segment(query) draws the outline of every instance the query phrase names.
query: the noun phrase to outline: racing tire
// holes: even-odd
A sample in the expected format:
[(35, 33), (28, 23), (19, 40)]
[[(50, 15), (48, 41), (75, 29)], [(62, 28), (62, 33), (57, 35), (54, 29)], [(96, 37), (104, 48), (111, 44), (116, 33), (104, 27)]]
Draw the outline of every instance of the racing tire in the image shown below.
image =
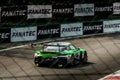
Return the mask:
[(69, 61), (65, 60), (64, 59), (63, 63), (58, 65), (58, 67), (65, 68), (69, 66), (74, 66), (75, 64), (75, 62), (74, 55), (71, 55), (71, 59)]
[(68, 62), (67, 59), (59, 59), (57, 64), (59, 68), (64, 68), (68, 66)]
[(82, 63), (85, 64), (86, 64), (88, 60), (87, 53), (85, 50), (84, 58), (82, 59)]
[(85, 58), (82, 58), (83, 54), (82, 53), (78, 53), (81, 55), (78, 55), (79, 59), (78, 59), (80, 63), (84, 63), (83, 64), (87, 63), (88, 58), (87, 53), (85, 50), (84, 57)]
[(73, 54), (71, 57), (71, 60), (70, 65), (72, 65), (72, 66), (76, 64), (75, 59)]

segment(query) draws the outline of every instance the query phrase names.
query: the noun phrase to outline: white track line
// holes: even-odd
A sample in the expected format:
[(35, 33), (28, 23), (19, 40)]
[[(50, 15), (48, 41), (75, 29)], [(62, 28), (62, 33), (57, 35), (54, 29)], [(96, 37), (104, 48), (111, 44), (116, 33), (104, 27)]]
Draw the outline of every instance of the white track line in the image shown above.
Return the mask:
[[(120, 78), (120, 70), (117, 71), (104, 77), (100, 79), (97, 80), (108, 80), (106, 78), (110, 77), (111, 76), (119, 76)], [(112, 78), (111, 80), (113, 80)]]
[(4, 49), (1, 49), (0, 52), (6, 51), (19, 48), (24, 47), (29, 45), (20, 45), (22, 46), (17, 46)]

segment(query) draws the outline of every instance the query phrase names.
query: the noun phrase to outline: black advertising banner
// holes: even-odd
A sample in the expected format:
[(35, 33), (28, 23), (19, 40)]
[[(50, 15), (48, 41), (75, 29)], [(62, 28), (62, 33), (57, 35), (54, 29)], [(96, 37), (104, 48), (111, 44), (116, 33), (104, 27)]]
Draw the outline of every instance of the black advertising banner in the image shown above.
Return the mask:
[(9, 21), (14, 21), (17, 22), (15, 21), (19, 22), (21, 20), (25, 19), (26, 21), (27, 13), (27, 6), (5, 6), (1, 8), (1, 18), (2, 16), (1, 20), (2, 22)]
[(111, 14), (113, 14), (113, 4), (103, 3), (95, 3), (95, 15), (99, 17), (98, 19), (105, 19)]
[(9, 29), (0, 29), (0, 43), (6, 43), (10, 42), (10, 38), (11, 30)]
[(53, 11), (52, 9), (53, 17), (73, 17), (74, 15), (74, 5), (53, 5), (52, 7)]
[(83, 23), (83, 34), (85, 35), (92, 34), (103, 33), (103, 22), (85, 22), (87, 23)]
[(37, 29), (37, 39), (41, 39), (54, 38), (60, 37), (60, 25), (49, 25), (45, 26), (38, 26)]

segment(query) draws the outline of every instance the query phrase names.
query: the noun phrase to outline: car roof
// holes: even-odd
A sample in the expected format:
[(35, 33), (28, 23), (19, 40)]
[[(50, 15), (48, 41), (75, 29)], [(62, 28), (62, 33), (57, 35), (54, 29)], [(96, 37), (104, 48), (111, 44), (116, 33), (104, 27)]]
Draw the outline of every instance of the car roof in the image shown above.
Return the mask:
[(67, 46), (71, 44), (70, 42), (51, 42), (46, 45), (55, 45), (58, 46), (56, 45), (63, 46)]

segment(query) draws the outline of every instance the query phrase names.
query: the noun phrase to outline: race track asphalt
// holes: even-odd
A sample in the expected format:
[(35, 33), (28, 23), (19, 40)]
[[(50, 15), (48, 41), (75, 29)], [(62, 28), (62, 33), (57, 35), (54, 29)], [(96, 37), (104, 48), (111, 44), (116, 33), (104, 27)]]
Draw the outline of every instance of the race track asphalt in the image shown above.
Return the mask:
[(116, 71), (120, 69), (120, 35), (118, 32), (117, 34), (113, 34), (98, 36), (91, 37), (85, 38), (74, 39), (68, 40), (64, 40), (74, 44), (78, 47), (86, 49), (88, 53), (88, 63), (83, 65), (84, 64), (81, 64), (74, 66), (66, 68), (50, 68), (46, 66), (41, 67), (37, 67), (35, 66), (33, 60), (34, 50), (30, 45), (21, 48), (4, 51), (0, 52), (0, 80), (96, 80), (107, 75)]

